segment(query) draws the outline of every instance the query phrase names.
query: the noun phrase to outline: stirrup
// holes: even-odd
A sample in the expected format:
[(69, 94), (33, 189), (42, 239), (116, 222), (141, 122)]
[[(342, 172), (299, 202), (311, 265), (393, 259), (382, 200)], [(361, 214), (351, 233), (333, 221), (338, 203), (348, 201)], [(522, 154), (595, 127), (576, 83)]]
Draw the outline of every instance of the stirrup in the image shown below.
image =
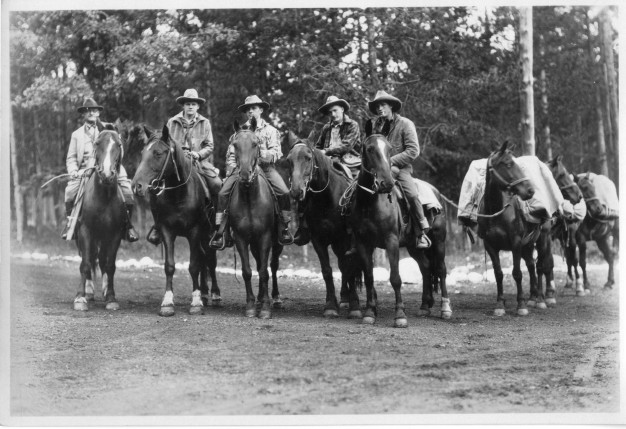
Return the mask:
[(285, 229), (281, 231), (280, 236), (278, 240), (279, 244), (284, 246), (286, 245), (290, 245), (294, 243), (294, 239), (288, 229)]
[(130, 242), (134, 242), (138, 241), (139, 238), (137, 233), (131, 225), (126, 231), (125, 238), (126, 241)]
[(310, 233), (308, 229), (308, 228), (299, 227), (294, 237), (293, 238), (293, 243), (299, 246), (301, 246), (307, 244), (310, 240)]
[(155, 227), (156, 226), (152, 226), (146, 238), (148, 242), (154, 245), (158, 245), (162, 242), (162, 238), (159, 232)]
[(419, 249), (426, 249), (431, 247), (432, 243), (428, 236), (425, 234), (423, 234), (417, 238), (416, 243), (416, 247)]
[(211, 239), (210, 244), (209, 242), (209, 247), (215, 250), (224, 250), (226, 247), (225, 243), (224, 234), (220, 234), (216, 231)]

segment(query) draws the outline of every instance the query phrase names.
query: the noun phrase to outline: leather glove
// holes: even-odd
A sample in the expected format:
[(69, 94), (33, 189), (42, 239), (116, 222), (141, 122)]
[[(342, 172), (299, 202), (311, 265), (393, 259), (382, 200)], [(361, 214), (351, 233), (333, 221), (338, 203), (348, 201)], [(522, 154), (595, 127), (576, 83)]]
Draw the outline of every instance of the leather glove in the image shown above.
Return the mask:
[(397, 177), (399, 175), (400, 169), (396, 166), (392, 166), (391, 168), (391, 172), (394, 177)]

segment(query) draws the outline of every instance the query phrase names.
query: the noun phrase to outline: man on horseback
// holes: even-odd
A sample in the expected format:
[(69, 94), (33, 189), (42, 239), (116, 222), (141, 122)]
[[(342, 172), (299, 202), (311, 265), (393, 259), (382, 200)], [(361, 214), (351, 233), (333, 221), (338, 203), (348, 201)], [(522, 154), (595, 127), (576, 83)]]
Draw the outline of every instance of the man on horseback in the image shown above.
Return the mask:
[[(248, 120), (242, 127), (250, 127), (253, 117), (257, 123), (254, 131), (261, 141), (259, 162), (260, 172), (267, 179), (271, 186), (279, 207), (279, 243), (283, 245), (293, 244), (293, 238), (288, 228), (291, 216), (289, 191), (282, 178), (275, 168), (274, 164), (282, 155), (280, 143), (280, 135), (277, 129), (261, 118), (262, 113), (270, 108), (269, 103), (262, 101), (256, 94), (247, 97), (242, 105), (238, 106), (239, 111), (246, 114)], [(229, 203), (230, 194), (238, 179), (237, 173), (238, 168), (231, 136), (230, 143), (226, 154), (227, 176), (219, 193), (218, 204), (218, 209), (216, 213), (216, 224), (217, 230), (209, 244), (212, 248), (220, 250), (233, 245), (227, 225), (222, 223), (226, 223), (228, 218), (224, 216)]]
[(429, 224), (418, 196), (417, 188), (412, 176), (412, 167), (411, 162), (419, 156), (420, 150), (415, 126), (412, 121), (398, 114), (402, 106), (402, 102), (397, 98), (379, 89), (373, 101), (368, 102), (369, 110), (378, 117), (372, 120), (373, 132), (384, 135), (391, 145), (391, 169), (394, 177), (400, 185), (409, 205), (414, 222), (414, 232), (417, 238), (416, 247), (421, 249), (430, 247), (431, 243), (426, 234), (429, 229)]
[[(182, 148), (188, 151), (189, 155), (198, 163), (199, 171), (208, 187), (207, 194), (207, 198), (215, 200), (221, 188), (222, 183), (217, 170), (209, 161), (214, 149), (214, 145), (211, 126), (209, 120), (198, 113), (199, 106), (207, 103), (205, 99), (199, 97), (196, 89), (187, 89), (184, 94), (176, 99), (177, 103), (183, 106), (183, 110), (168, 120), (167, 125), (169, 131), (170, 141), (181, 144)], [(154, 245), (161, 243), (161, 239), (158, 229), (153, 226), (148, 235), (147, 240)]]
[[(360, 155), (361, 146), (359, 125), (345, 113), (351, 108), (348, 102), (333, 95), (327, 98), (326, 103), (317, 110), (324, 115), (329, 115), (329, 122), (324, 125), (315, 146), (328, 156), (338, 161), (351, 173), (351, 177), (355, 178), (358, 173), (361, 162)], [(303, 245), (309, 242), (310, 238), (309, 231), (303, 216), (300, 205), (298, 205), (297, 216), (298, 224), (298, 228), (294, 237), (294, 242), (298, 245)]]
[[(93, 146), (99, 134), (97, 122), (103, 107), (98, 105), (93, 98), (86, 98), (77, 111), (83, 115), (84, 124), (72, 133), (71, 139), (66, 158), (66, 166), (70, 178), (65, 190), (65, 206), (68, 219), (61, 238), (66, 239), (71, 225), (70, 217), (74, 207), (75, 202), (84, 174), (90, 175), (95, 162), (93, 155), (94, 148)], [(134, 198), (130, 181), (123, 166), (121, 165), (117, 179), (119, 188), (121, 189), (127, 213), (127, 218), (125, 239), (130, 242), (138, 241), (138, 235), (131, 223), (131, 218), (134, 205)]]

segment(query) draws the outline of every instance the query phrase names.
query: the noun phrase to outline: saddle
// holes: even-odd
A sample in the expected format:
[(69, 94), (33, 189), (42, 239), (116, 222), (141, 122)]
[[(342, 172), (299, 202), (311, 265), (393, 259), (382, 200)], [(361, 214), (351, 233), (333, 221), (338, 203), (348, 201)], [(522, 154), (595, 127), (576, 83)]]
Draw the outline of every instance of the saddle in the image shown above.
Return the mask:
[(332, 165), (335, 170), (340, 173), (345, 175), (344, 176), (350, 181), (354, 180), (353, 179), (352, 172), (348, 166), (335, 157), (332, 157)]

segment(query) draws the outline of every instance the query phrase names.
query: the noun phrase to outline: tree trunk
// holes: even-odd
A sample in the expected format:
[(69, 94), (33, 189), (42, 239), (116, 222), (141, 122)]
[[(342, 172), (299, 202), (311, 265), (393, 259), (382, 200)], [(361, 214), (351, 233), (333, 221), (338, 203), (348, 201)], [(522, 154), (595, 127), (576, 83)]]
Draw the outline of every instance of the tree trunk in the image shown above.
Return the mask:
[(612, 148), (618, 149), (618, 128), (619, 122), (618, 117), (618, 102), (617, 87), (614, 54), (612, 44), (612, 40), (613, 30), (611, 26), (608, 7), (604, 7), (599, 14), (599, 23), (601, 39), (602, 56), (606, 69), (606, 73), (608, 100), (610, 108), (610, 117), (612, 133), (610, 141)]
[(368, 54), (368, 62), (369, 66), (370, 76), (372, 87), (376, 90), (380, 88), (378, 73), (377, 68), (377, 56), (375, 35), (374, 20), (374, 15), (370, 12), (366, 12), (367, 28)]
[(16, 233), (16, 239), (19, 244), (23, 241), (23, 204), (23, 198), (20, 185), (19, 171), (17, 161), (15, 137), (15, 126), (13, 120), (12, 107), (9, 106), (10, 137), (10, 158), (13, 182), (13, 189), (15, 209)]
[[(35, 189), (32, 189), (33, 193), (33, 220), (36, 232), (38, 236), (42, 233), (42, 204), (41, 191), (38, 186), (35, 185)], [(40, 151), (41, 145), (40, 131), (39, 127), (40, 127), (39, 115), (35, 111), (33, 116), (34, 124), (34, 129), (35, 137), (34, 141), (36, 150), (34, 151), (35, 169), (35, 173), (37, 177), (41, 177), (42, 171)]]
[(542, 120), (543, 124), (542, 127), (545, 149), (546, 147), (546, 156), (549, 161), (553, 158), (551, 143), (549, 120), (547, 86), (547, 82), (545, 68), (545, 47), (543, 34), (540, 37), (540, 55), (542, 63), (542, 66), (540, 74), (541, 101), (542, 115)]
[(534, 103), (533, 80), (533, 32), (532, 7), (522, 7), (520, 11), (520, 57), (522, 69), (521, 112), (522, 144), (522, 151), (523, 155), (535, 155), (535, 140), (534, 135), (535, 131), (534, 120)]

